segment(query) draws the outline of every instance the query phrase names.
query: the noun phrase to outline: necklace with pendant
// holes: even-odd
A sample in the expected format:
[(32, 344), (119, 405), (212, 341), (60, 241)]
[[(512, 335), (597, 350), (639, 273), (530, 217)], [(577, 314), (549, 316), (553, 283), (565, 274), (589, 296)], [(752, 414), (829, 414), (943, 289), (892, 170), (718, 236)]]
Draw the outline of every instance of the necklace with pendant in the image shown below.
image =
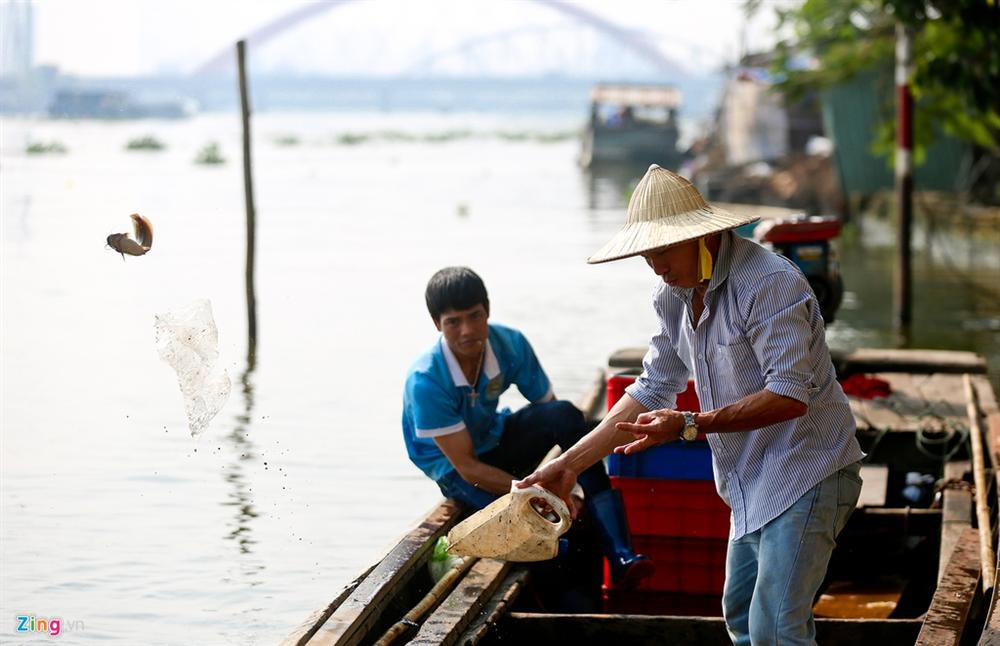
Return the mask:
[(478, 394), (477, 390), (478, 382), (479, 381), (483, 363), (485, 354), (485, 344), (482, 352), (481, 353), (477, 365), (474, 382), (471, 385), (471, 391), (469, 395), (470, 403), (472, 407), (476, 406)]

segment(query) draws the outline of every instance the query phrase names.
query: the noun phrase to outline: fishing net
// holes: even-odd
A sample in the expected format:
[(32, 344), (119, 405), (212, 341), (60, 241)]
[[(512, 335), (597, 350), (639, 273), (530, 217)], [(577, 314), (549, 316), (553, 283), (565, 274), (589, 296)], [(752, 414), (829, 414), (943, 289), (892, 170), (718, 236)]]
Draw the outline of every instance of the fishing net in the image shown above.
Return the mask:
[(211, 305), (208, 300), (200, 299), (187, 306), (155, 316), (155, 338), (160, 357), (170, 365), (176, 373), (183, 398), (191, 436), (199, 436), (227, 401), (231, 388), (231, 382), (225, 370), (216, 371), (215, 366), (218, 356), (218, 332), (213, 319)]

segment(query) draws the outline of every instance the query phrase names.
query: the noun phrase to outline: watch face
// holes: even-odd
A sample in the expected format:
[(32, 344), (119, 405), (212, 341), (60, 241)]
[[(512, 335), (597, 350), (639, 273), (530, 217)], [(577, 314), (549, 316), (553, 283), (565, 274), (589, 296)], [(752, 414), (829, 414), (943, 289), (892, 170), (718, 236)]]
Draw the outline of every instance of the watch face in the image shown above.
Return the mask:
[(692, 441), (697, 439), (698, 431), (696, 426), (685, 426), (682, 432), (682, 439), (686, 441)]

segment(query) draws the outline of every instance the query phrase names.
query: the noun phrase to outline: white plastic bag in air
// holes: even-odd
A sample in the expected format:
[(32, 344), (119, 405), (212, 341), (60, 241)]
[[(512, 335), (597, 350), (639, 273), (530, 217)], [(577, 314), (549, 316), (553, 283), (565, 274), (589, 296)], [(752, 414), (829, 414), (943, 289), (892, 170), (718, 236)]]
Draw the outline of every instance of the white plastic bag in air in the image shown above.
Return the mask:
[(213, 319), (211, 305), (208, 300), (200, 299), (187, 306), (155, 316), (155, 337), (159, 354), (176, 372), (186, 411), (190, 431), (193, 437), (200, 434), (224, 405), (230, 393), (231, 383), (225, 370), (215, 372), (215, 365), (218, 358), (218, 332)]

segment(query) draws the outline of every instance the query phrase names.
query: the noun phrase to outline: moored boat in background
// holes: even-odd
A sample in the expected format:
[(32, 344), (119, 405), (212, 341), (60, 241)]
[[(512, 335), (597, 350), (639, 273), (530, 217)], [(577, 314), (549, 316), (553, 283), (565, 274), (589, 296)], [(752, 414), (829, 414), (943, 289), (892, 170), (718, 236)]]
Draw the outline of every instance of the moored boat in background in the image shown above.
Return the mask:
[(619, 84), (599, 84), (591, 90), (590, 118), (583, 138), (580, 163), (585, 167), (607, 163), (626, 163), (641, 166), (656, 163), (671, 170), (677, 170), (681, 160), (681, 154), (677, 147), (679, 135), (677, 114), (681, 101), (681, 93), (677, 88), (667, 85)]

